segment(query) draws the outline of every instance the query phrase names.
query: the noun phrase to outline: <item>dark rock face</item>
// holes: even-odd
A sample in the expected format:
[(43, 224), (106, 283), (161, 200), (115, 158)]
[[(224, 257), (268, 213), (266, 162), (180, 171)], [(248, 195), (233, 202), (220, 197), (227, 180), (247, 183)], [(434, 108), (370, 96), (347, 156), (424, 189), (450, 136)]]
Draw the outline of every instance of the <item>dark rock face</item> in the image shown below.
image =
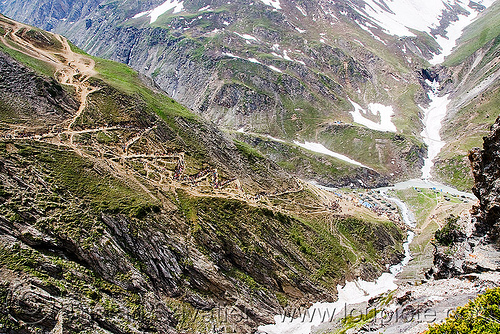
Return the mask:
[(15, 61), (8, 55), (0, 51), (0, 112), (4, 118), (10, 118), (22, 122), (28, 122), (34, 125), (41, 125), (62, 120), (77, 111), (78, 105), (74, 98), (67, 93), (55, 80), (40, 76), (33, 71)]
[(483, 149), (477, 148), (470, 152), (469, 158), (471, 162), (475, 183), (473, 190), (480, 203), (472, 208), (472, 222), (462, 222), (462, 226), (474, 224), (471, 235), (467, 236), (462, 242), (461, 238), (449, 246), (436, 246), (434, 254), (434, 266), (429, 275), (439, 279), (453, 277), (471, 273), (499, 271), (500, 267), (498, 260), (500, 253), (499, 233), (500, 228), (500, 116), (491, 129), (491, 134), (484, 138)]
[(483, 149), (476, 149), (471, 152), (469, 156), (472, 165), (475, 182), (473, 189), (474, 194), (479, 198), (479, 205), (474, 208), (474, 213), (476, 221), (475, 230), (475, 235), (479, 237), (485, 237), (498, 246), (499, 248), (500, 244), (499, 234), (500, 230), (500, 118), (498, 118), (492, 127), (490, 135), (484, 138)]

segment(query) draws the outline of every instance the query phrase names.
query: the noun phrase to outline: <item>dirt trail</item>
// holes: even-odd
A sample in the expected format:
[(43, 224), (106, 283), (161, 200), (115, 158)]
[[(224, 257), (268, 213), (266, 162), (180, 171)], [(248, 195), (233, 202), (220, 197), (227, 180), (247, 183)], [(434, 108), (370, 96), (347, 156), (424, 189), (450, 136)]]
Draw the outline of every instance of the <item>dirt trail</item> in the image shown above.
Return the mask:
[[(95, 65), (95, 61), (89, 57), (77, 53), (72, 50), (67, 39), (59, 35), (51, 34), (61, 46), (58, 49), (49, 47), (45, 48), (37, 47), (26, 34), (34, 28), (23, 24), (12, 21), (8, 23), (2, 21), (6, 27), (7, 33), (0, 37), (0, 41), (4, 44), (31, 57), (48, 63), (55, 68), (54, 77), (61, 84), (74, 87), (77, 98), (80, 104), (79, 108), (66, 127), (66, 131), (70, 138), (69, 145), (77, 149), (73, 142), (75, 133), (71, 129), (86, 107), (88, 95), (99, 90), (99, 88), (93, 87), (89, 84), (88, 79), (98, 73), (94, 69)], [(36, 36), (40, 38), (47, 38), (44, 34), (40, 33)]]
[[(104, 158), (104, 153), (111, 154), (106, 147), (99, 147), (100, 156), (117, 176), (129, 183), (131, 182), (148, 193), (155, 200), (159, 200), (151, 191), (151, 186), (165, 189), (182, 188), (194, 196), (204, 196), (230, 198), (242, 200), (252, 205), (283, 211), (296, 211), (304, 213), (327, 216), (333, 212), (328, 205), (332, 195), (324, 191), (316, 190), (321, 198), (319, 206), (309, 206), (284, 198), (288, 194), (301, 193), (305, 187), (302, 181), (297, 180), (297, 185), (286, 190), (252, 195), (245, 192), (237, 178), (219, 181), (217, 170), (210, 170), (191, 176), (185, 174), (186, 164), (184, 160), (184, 152), (167, 152), (163, 154), (137, 153), (130, 154), (128, 149), (157, 128), (157, 125), (146, 129), (123, 128), (116, 126), (94, 128), (75, 129), (87, 106), (89, 95), (100, 90), (92, 85), (90, 79), (98, 74), (95, 70), (95, 61), (89, 57), (73, 51), (67, 39), (61, 36), (53, 34), (48, 35), (40, 34), (41, 39), (55, 38), (56, 47), (39, 48), (26, 33), (35, 28), (16, 22), (1, 21), (6, 32), (4, 36), (0, 36), (0, 41), (7, 46), (31, 57), (47, 63), (54, 68), (54, 78), (63, 85), (70, 86), (74, 88), (79, 107), (75, 114), (61, 124), (55, 124), (46, 133), (33, 135), (25, 135), (32, 132), (33, 128), (15, 125), (11, 126), (12, 131), (8, 138), (13, 139), (42, 141), (47, 140), (58, 145), (69, 147), (77, 153), (90, 159), (97, 158), (85, 152), (81, 145), (75, 141), (75, 136), (86, 133), (95, 133), (103, 131), (133, 131), (137, 132), (122, 146), (122, 152), (111, 152), (112, 157)], [(164, 165), (156, 163), (163, 159), (173, 160), (178, 164), (177, 172), (165, 169)], [(144, 165), (145, 176), (127, 165), (127, 161), (135, 161)], [(289, 210), (267, 203), (272, 199), (277, 201), (278, 197)], [(54, 137), (59, 140), (54, 143)]]

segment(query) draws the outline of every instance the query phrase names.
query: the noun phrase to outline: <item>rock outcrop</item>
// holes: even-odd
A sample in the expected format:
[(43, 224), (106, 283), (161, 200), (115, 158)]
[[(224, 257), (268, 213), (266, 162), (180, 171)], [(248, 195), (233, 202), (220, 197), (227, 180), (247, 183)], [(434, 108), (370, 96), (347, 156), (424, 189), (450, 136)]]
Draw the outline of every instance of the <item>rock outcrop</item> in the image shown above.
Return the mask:
[(436, 244), (434, 255), (434, 267), (429, 274), (438, 279), (447, 278), (478, 272), (500, 271), (500, 261), (498, 260), (500, 253), (499, 235), (500, 227), (500, 170), (497, 166), (500, 166), (500, 116), (491, 128), (491, 133), (485, 137), (482, 149), (477, 148), (471, 151), (469, 156), (475, 181), (473, 191), (480, 201), (472, 209), (472, 221), (463, 221), (457, 225), (458, 233), (463, 233), (467, 231), (467, 238), (445, 245)]
[(491, 134), (484, 138), (483, 149), (474, 149), (469, 156), (472, 166), (475, 182), (473, 189), (474, 194), (479, 198), (479, 204), (474, 208), (475, 228), (475, 236), (479, 237), (483, 237), (500, 248), (500, 116), (491, 128)]

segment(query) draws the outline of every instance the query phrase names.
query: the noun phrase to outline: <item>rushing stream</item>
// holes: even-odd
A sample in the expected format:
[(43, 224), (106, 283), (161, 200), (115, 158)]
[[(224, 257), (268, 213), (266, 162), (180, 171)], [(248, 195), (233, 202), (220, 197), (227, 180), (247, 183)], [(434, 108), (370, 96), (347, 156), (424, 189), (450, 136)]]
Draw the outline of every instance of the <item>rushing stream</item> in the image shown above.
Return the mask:
[[(275, 324), (271, 325), (260, 326), (259, 331), (264, 333), (273, 334), (305, 334), (310, 333), (312, 327), (328, 321), (333, 315), (337, 315), (343, 310), (345, 306), (365, 302), (374, 297), (397, 288), (396, 282), (396, 277), (411, 260), (410, 245), (414, 237), (413, 231), (408, 231), (407, 239), (403, 245), (405, 254), (404, 259), (398, 264), (394, 265), (389, 268), (389, 272), (383, 274), (374, 282), (369, 282), (359, 279), (356, 281), (348, 282), (343, 286), (337, 285), (338, 295), (338, 300), (333, 303), (314, 303), (308, 311), (293, 319), (282, 315), (275, 316)], [(413, 215), (404, 202), (388, 196), (384, 189), (380, 192), (386, 199), (393, 202), (399, 207), (402, 218), (406, 225), (410, 228), (415, 227), (415, 221)], [(329, 188), (322, 187), (324, 190)]]
[(383, 273), (375, 282), (368, 282), (360, 279), (356, 281), (348, 282), (343, 286), (337, 286), (338, 294), (338, 300), (333, 303), (314, 303), (309, 310), (293, 317), (287, 317), (283, 315), (275, 315), (275, 324), (260, 326), (258, 332), (272, 334), (306, 334), (311, 332), (312, 327), (328, 321), (335, 315), (339, 314), (347, 306), (365, 302), (374, 297), (397, 288), (396, 277), (411, 260), (410, 245), (415, 235), (411, 230), (415, 225), (415, 220), (411, 212), (403, 201), (387, 196), (388, 189), (427, 188), (475, 200), (474, 194), (466, 193), (430, 180), (432, 167), (435, 159), (445, 144), (440, 137), (440, 132), (446, 113), (449, 100), (446, 96), (438, 97), (438, 82), (427, 82), (432, 89), (428, 96), (431, 101), (429, 107), (424, 109), (424, 128), (421, 135), (428, 146), (428, 155), (424, 162), (421, 179), (415, 179), (399, 183), (391, 187), (379, 188), (380, 193), (388, 200), (396, 204), (399, 208), (400, 213), (404, 222), (409, 228), (407, 239), (404, 245), (405, 258), (399, 263), (390, 267), (389, 272)]

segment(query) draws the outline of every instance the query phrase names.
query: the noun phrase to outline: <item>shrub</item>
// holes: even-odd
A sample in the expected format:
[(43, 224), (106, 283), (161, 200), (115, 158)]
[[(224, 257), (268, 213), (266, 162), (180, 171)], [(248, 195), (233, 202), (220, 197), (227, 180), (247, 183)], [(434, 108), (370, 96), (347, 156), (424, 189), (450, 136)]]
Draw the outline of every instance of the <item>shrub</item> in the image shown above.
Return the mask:
[(457, 224), (459, 217), (451, 215), (446, 219), (447, 223), (442, 229), (435, 231), (435, 240), (441, 245), (446, 246), (450, 246), (454, 243), (462, 240), (465, 238), (465, 234), (462, 232)]
[(472, 334), (487, 334), (500, 333), (500, 288), (496, 288), (488, 290), (482, 295), (471, 301), (463, 307), (458, 307), (456, 311), (441, 324), (431, 325), (425, 334)]

